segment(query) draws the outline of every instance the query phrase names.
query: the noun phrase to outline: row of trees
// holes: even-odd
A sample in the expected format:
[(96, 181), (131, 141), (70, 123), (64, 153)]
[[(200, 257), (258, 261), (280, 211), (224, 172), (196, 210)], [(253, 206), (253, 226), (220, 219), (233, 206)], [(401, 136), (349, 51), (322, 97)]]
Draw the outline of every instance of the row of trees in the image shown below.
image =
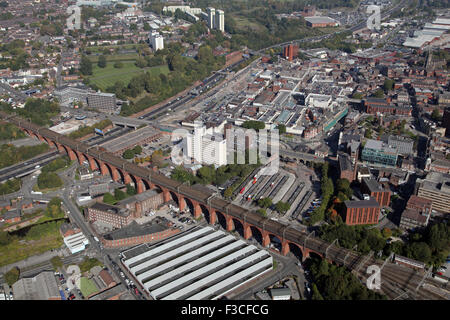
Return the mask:
[(8, 123), (0, 125), (0, 140), (11, 140), (18, 139), (26, 137), (25, 133), (19, 129), (19, 128), (12, 124)]
[(60, 108), (58, 103), (42, 99), (29, 98), (26, 102), (24, 108), (13, 109), (11, 105), (6, 103), (0, 102), (0, 110), (9, 113), (15, 112), (19, 116), (25, 119), (28, 119), (32, 122), (38, 125), (42, 126), (53, 125), (51, 118), (57, 116), (60, 112)]
[(132, 186), (128, 184), (126, 187), (126, 192), (123, 191), (118, 188), (114, 190), (114, 194), (109, 193), (109, 192), (104, 194), (103, 197), (103, 202), (112, 205), (133, 195), (137, 193), (135, 188)]
[(135, 148), (125, 150), (123, 153), (122, 157), (125, 159), (133, 159), (136, 155), (140, 155), (142, 152), (142, 147), (139, 145), (138, 145), (134, 147)]
[(376, 228), (371, 228), (367, 226), (348, 226), (340, 221), (322, 226), (319, 230), (319, 237), (326, 241), (331, 242), (339, 238), (339, 245), (348, 249), (350, 249), (357, 245), (357, 251), (366, 254), (372, 251), (377, 252), (381, 251), (383, 256), (388, 256), (393, 253), (405, 256), (437, 267), (443, 264), (446, 258), (450, 253), (450, 223), (443, 222), (431, 225), (410, 235), (407, 243), (400, 241), (395, 241), (388, 244), (387, 239), (394, 235), (398, 235), (398, 230), (392, 230), (385, 228), (381, 231)]
[(319, 232), (319, 237), (326, 241), (332, 242), (336, 239), (339, 239), (339, 245), (344, 248), (351, 249), (357, 244), (357, 251), (366, 254), (373, 250), (374, 252), (378, 252), (386, 247), (386, 240), (392, 235), (392, 231), (389, 229), (385, 229), (381, 232), (379, 229), (366, 226), (349, 226), (341, 222), (338, 222), (334, 224), (325, 224), (320, 227)]
[(62, 180), (56, 173), (52, 172), (42, 172), (38, 177), (37, 182), (37, 186), (38, 186), (40, 190), (54, 188), (58, 188), (63, 186), (63, 182)]
[[(235, 177), (238, 177), (242, 179), (247, 177), (253, 170), (259, 166), (259, 164), (230, 164), (228, 165), (222, 166), (215, 169), (214, 166), (204, 166), (197, 171), (195, 175), (192, 173), (179, 166), (174, 169), (171, 176), (172, 179), (191, 185), (196, 184), (211, 184), (219, 186)], [(224, 191), (225, 197), (231, 197), (234, 190), (233, 185)]]
[(16, 178), (12, 179), (0, 184), (0, 194), (3, 195), (13, 193), (19, 191), (21, 187), (21, 180)]
[(322, 200), (321, 205), (314, 209), (310, 215), (310, 219), (308, 220), (308, 224), (313, 225), (318, 222), (323, 220), (325, 217), (325, 213), (328, 207), (329, 202), (334, 192), (334, 187), (332, 179), (328, 175), (329, 166), (326, 162), (321, 165), (321, 186)]
[(54, 219), (63, 218), (64, 216), (64, 212), (61, 207), (62, 201), (60, 198), (56, 197), (51, 199), (46, 208), (44, 212), (44, 216), (45, 218)]
[[(29, 67), (27, 60), (30, 57), (28, 53), (24, 50), (25, 44), (23, 40), (16, 40), (0, 45), (0, 52), (2, 52), (4, 56), (9, 55), (11, 56), (11, 59), (0, 59), (0, 69), (11, 68), (11, 70), (15, 71)], [(0, 20), (2, 20), (1, 17), (0, 15)]]
[(246, 129), (248, 129), (261, 130), (265, 128), (265, 124), (263, 121), (249, 120), (247, 121), (245, 121), (241, 126)]
[(111, 125), (112, 125), (112, 121), (108, 119), (106, 119), (96, 123), (91, 126), (84, 126), (75, 131), (70, 133), (69, 136), (70, 138), (75, 139), (81, 138), (89, 134), (91, 134), (95, 132), (95, 128), (99, 129), (103, 129)]
[(164, 60), (170, 71), (168, 75), (161, 73), (157, 75), (150, 72), (142, 73), (132, 78), (128, 84), (119, 81), (113, 86), (106, 89), (109, 92), (115, 93), (117, 97), (123, 99), (127, 97), (136, 97), (145, 91), (148, 95), (135, 103), (133, 102), (129, 105), (122, 106), (121, 115), (127, 116), (140, 111), (148, 107), (175, 95), (185, 89), (193, 83), (206, 77), (214, 70), (218, 70), (224, 65), (225, 61), (224, 57), (215, 57), (210, 46), (201, 46), (195, 59), (186, 58), (182, 56), (184, 49), (179, 43), (169, 44), (167, 48), (160, 50), (152, 57), (140, 58), (136, 63), (143, 67), (148, 66), (160, 65)]
[(400, 241), (389, 244), (385, 249), (385, 253), (386, 255), (394, 252), (407, 257), (421, 261), (429, 265), (432, 265), (437, 267), (442, 265), (445, 261), (446, 257), (450, 254), (450, 222), (443, 222), (432, 225), (429, 225), (425, 228), (410, 234), (407, 245)]
[(324, 259), (310, 259), (309, 263), (311, 272), (313, 278), (312, 291), (312, 300), (386, 300), (387, 297), (371, 290), (361, 284), (359, 280), (350, 272), (344, 267), (340, 267), (329, 263)]
[(43, 144), (32, 146), (24, 146), (16, 147), (10, 144), (4, 144), (0, 146), (0, 168), (4, 168), (29, 159), (34, 157), (49, 150), (49, 146), (47, 144)]
[(64, 168), (70, 164), (70, 160), (68, 156), (66, 155), (63, 156), (52, 161), (46, 165), (41, 168), (41, 171), (44, 172), (56, 172), (56, 171), (61, 169)]

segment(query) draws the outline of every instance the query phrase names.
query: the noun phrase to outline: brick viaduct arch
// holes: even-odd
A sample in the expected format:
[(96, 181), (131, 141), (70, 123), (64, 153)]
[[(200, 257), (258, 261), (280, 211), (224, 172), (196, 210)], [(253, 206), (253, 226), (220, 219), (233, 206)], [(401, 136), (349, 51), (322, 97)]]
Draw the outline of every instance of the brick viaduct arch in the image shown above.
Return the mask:
[(195, 218), (199, 218), (203, 214), (210, 225), (219, 224), (228, 231), (236, 230), (244, 239), (248, 239), (252, 237), (266, 248), (272, 242), (278, 242), (282, 254), (285, 255), (291, 252), (303, 259), (309, 257), (310, 253), (315, 253), (322, 257), (323, 255), (302, 246), (295, 242), (284, 239), (281, 235), (283, 230), (279, 230), (278, 234), (270, 232), (252, 224), (229, 214), (219, 211), (200, 201), (186, 197), (180, 193), (170, 190), (147, 179), (128, 173), (126, 169), (115, 166), (107, 162), (97, 158), (86, 153), (74, 150), (70, 147), (50, 138), (44, 137), (31, 130), (20, 128), (27, 134), (47, 143), (51, 146), (56, 148), (61, 153), (66, 153), (71, 160), (75, 160), (82, 164), (86, 160), (91, 170), (99, 170), (102, 175), (110, 175), (113, 181), (117, 181), (121, 180), (126, 184), (134, 184), (139, 194), (146, 190), (155, 189), (162, 190), (164, 202), (167, 202), (173, 199), (178, 205), (181, 211), (188, 207)]

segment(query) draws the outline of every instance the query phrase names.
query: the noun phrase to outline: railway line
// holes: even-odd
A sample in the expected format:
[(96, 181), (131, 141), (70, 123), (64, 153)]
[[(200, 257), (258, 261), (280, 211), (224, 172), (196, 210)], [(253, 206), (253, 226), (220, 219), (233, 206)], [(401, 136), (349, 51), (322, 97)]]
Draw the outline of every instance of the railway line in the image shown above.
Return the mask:
[[(45, 128), (40, 127), (16, 116), (0, 112), (1, 118), (15, 124), (27, 132), (47, 141), (51, 145), (58, 145), (66, 149), (67, 153), (72, 153), (72, 157), (78, 154), (98, 159), (109, 166), (122, 169), (129, 175), (143, 180), (147, 183), (151, 182), (157, 187), (198, 202), (231, 218), (237, 219), (253, 226), (265, 233), (279, 238), (282, 243), (290, 242), (310, 252), (318, 254), (339, 264), (353, 269), (362, 262), (374, 264), (379, 263), (373, 259), (367, 259), (356, 252), (342, 248), (302, 231), (290, 228), (282, 223), (264, 217), (254, 211), (245, 209), (222, 198), (216, 197), (212, 191), (198, 190), (182, 183), (173, 180), (163, 175), (146, 168), (140, 167), (99, 148), (90, 147), (83, 143), (61, 135)], [(400, 286), (405, 280), (400, 278), (394, 278)], [(394, 268), (399, 268), (388, 261), (385, 267), (390, 265)], [(436, 295), (430, 293), (431, 298)]]

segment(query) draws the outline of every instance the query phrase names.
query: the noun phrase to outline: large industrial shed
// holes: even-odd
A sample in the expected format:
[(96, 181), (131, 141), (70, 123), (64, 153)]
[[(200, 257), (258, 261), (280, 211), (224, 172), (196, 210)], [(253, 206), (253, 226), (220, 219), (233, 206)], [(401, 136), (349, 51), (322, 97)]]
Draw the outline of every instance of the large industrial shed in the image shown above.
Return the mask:
[(245, 242), (228, 233), (209, 227), (194, 228), (173, 238), (153, 245), (144, 244), (122, 252), (122, 263), (146, 292), (154, 299), (163, 300), (212, 300), (217, 299), (236, 288), (273, 269), (273, 259), (269, 253)]

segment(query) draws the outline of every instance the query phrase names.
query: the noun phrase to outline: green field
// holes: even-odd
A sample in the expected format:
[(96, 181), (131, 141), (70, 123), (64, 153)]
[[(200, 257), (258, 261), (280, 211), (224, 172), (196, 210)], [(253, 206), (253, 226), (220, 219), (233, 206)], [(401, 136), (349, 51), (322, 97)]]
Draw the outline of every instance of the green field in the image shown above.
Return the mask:
[(138, 74), (143, 72), (148, 71), (153, 74), (158, 75), (161, 73), (165, 74), (169, 73), (169, 69), (166, 65), (149, 68), (139, 68), (135, 66), (134, 61), (123, 62), (124, 65), (123, 68), (114, 68), (113, 63), (109, 62), (105, 68), (100, 68), (96, 65), (93, 66), (93, 75), (89, 77), (90, 83), (97, 85), (103, 92), (107, 87), (112, 86), (118, 81), (122, 81), (126, 86), (132, 78)]
[[(117, 61), (128, 62), (134, 61), (139, 58), (139, 57), (138, 53), (128, 53), (124, 54), (112, 54), (106, 55), (106, 58), (107, 62), (113, 62)], [(100, 56), (101, 55), (89, 55), (88, 57), (91, 62), (95, 64), (97, 63)]]
[(86, 298), (90, 295), (97, 292), (98, 290), (96, 286), (93, 281), (85, 277), (81, 277), (80, 282), (80, 289), (84, 297)]
[(7, 265), (18, 261), (23, 260), (31, 256), (43, 253), (47, 251), (61, 247), (64, 243), (61, 236), (58, 230), (52, 234), (44, 236), (38, 240), (23, 241), (25, 240), (15, 240), (11, 243), (4, 246), (0, 246), (0, 266)]

